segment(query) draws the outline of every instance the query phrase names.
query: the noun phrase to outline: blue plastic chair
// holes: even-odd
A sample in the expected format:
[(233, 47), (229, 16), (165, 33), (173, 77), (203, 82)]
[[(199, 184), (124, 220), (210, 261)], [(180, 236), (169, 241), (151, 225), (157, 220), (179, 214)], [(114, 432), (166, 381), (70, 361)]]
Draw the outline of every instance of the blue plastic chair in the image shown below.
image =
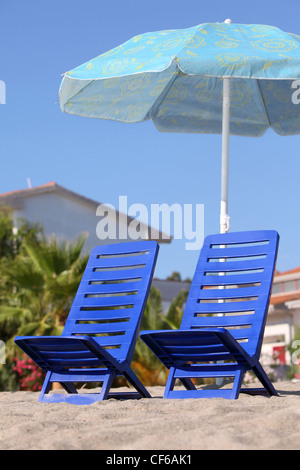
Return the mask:
[[(88, 404), (111, 397), (151, 397), (130, 367), (131, 362), (149, 292), (159, 247), (155, 241), (139, 241), (100, 246), (93, 249), (85, 270), (61, 336), (35, 336), (15, 337), (15, 343), (47, 374), (38, 401), (49, 402), (59, 402), (63, 401), (76, 404)], [(137, 391), (129, 394), (108, 394), (115, 376), (124, 376)], [(102, 382), (101, 393), (78, 393), (73, 383)], [(49, 393), (52, 382), (59, 382), (67, 393)]]
[[(278, 232), (272, 231), (252, 231), (247, 232), (219, 234), (206, 237), (203, 245), (179, 330), (144, 331), (139, 334), (142, 339), (170, 371), (165, 390), (164, 398), (202, 398), (223, 397), (229, 399), (237, 399), (240, 392), (257, 393), (263, 391), (271, 395), (278, 395), (259, 361), (270, 296), (279, 240)], [(233, 377), (233, 388), (197, 389), (191, 378)], [(253, 371), (263, 385), (265, 389), (240, 389), (246, 371)], [(173, 390), (177, 378), (186, 388)]]

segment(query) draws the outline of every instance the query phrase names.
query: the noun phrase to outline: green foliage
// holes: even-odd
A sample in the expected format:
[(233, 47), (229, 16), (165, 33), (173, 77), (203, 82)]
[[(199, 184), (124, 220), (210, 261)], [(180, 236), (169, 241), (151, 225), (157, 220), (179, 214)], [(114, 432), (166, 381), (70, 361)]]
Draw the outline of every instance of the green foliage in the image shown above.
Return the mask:
[(14, 344), (14, 338), (18, 335), (60, 335), (71, 306), (88, 259), (88, 255), (82, 256), (82, 250), (85, 240), (81, 238), (71, 243), (59, 243), (54, 239), (48, 240), (44, 237), (42, 229), (36, 225), (30, 225), (27, 221), (22, 221), (17, 234), (13, 234), (12, 229), (13, 225), (8, 211), (0, 208), (0, 322), (1, 340), (5, 342), (6, 352), (6, 364), (0, 368), (0, 390), (15, 385), (13, 374), (14, 357), (23, 354)]
[(30, 224), (27, 220), (23, 219), (18, 220), (18, 229), (14, 228), (13, 220), (12, 220), (10, 208), (6, 207), (0, 206), (0, 264), (2, 264), (6, 261), (14, 258), (20, 251), (25, 240), (37, 241), (39, 237), (43, 232), (42, 227), (38, 224)]
[(173, 281), (181, 281), (181, 276), (179, 272), (175, 271), (173, 273), (166, 278), (166, 280)]
[[(82, 256), (82, 250), (85, 240), (82, 238), (71, 243), (57, 243), (56, 239), (46, 240), (41, 227), (37, 225), (32, 225), (25, 221), (21, 221), (17, 233), (13, 233), (13, 224), (8, 209), (0, 208), (0, 339), (5, 342), (7, 356), (5, 365), (0, 366), (0, 390), (15, 390), (21, 385), (16, 373), (18, 361), (22, 360), (22, 351), (14, 345), (14, 338), (18, 335), (60, 335), (62, 331), (88, 259), (88, 255)], [(151, 286), (149, 297), (141, 326), (141, 330), (179, 329), (184, 306), (187, 296), (187, 291), (182, 291), (172, 303), (167, 312), (162, 312), (162, 301), (160, 291)], [(133, 367), (145, 385), (165, 384), (166, 371), (164, 366), (142, 341), (138, 339), (133, 360)], [(178, 279), (179, 273), (173, 273), (173, 280)]]
[(81, 255), (84, 239), (71, 244), (58, 244), (55, 240), (49, 241), (43, 239), (38, 242), (25, 241), (20, 252), (11, 262), (6, 264), (2, 273), (6, 292), (2, 297), (0, 305), (0, 323), (6, 334), (7, 348), (9, 354), (14, 351), (13, 338), (17, 335), (60, 335), (74, 298), (88, 258)]

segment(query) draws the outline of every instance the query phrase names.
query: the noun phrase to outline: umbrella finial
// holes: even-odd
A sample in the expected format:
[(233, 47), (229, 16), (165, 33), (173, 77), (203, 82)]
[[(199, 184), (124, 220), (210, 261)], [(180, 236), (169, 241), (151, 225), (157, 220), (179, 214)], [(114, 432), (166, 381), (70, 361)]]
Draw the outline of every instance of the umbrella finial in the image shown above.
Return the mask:
[(226, 24), (231, 24), (232, 22), (232, 20), (231, 19), (227, 19), (223, 22)]

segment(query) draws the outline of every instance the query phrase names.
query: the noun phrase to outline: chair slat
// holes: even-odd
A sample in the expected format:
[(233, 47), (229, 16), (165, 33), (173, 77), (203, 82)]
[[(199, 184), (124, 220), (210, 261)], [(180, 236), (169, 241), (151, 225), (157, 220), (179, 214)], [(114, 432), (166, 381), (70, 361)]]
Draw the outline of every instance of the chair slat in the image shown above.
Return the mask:
[(265, 294), (264, 290), (259, 286), (247, 287), (243, 287), (232, 289), (199, 289), (199, 286), (195, 285), (197, 286), (192, 286), (190, 291), (191, 299), (207, 300), (212, 299), (226, 299), (231, 300), (229, 299), (249, 298), (251, 301), (251, 297), (258, 297)]
[(138, 278), (142, 279), (145, 274), (144, 268), (136, 268), (136, 267), (129, 269), (117, 269), (109, 271), (100, 271), (102, 270), (97, 271), (95, 267), (87, 267), (85, 274), (85, 280), (92, 281), (102, 281), (107, 282), (116, 280), (119, 281)]
[(208, 249), (207, 254), (207, 259), (212, 259), (219, 258), (217, 259), (230, 258), (245, 258), (257, 256), (266, 256), (268, 252), (268, 245), (257, 245), (255, 246), (248, 246), (232, 247), (216, 248), (212, 248)]
[(262, 283), (265, 288), (265, 282), (262, 278), (261, 273), (243, 274), (231, 275), (205, 276), (200, 273), (196, 273), (194, 281), (194, 285), (201, 285), (202, 288), (206, 286), (220, 286), (225, 285), (232, 286), (230, 285), (237, 286), (241, 286), (249, 284)]
[(82, 321), (96, 321), (106, 323), (112, 323), (120, 321), (129, 321), (132, 316), (132, 311), (135, 309), (119, 308), (121, 309), (105, 310), (87, 310), (89, 311), (83, 310), (84, 311), (79, 310), (76, 314), (69, 318), (70, 326), (72, 321), (76, 323)]
[(265, 259), (250, 259), (246, 261), (242, 261), (210, 262), (206, 262), (202, 264), (203, 268), (205, 265), (205, 272), (216, 272), (220, 273), (227, 272), (235, 272), (242, 271), (259, 270), (264, 269), (265, 265)]
[[(185, 312), (188, 312), (192, 314), (199, 313), (212, 314), (216, 313), (223, 314), (231, 313), (246, 312), (256, 310), (258, 305), (257, 301), (251, 301), (216, 303), (199, 303), (196, 301), (193, 302), (191, 301), (188, 306), (186, 306)], [(183, 317), (182, 321), (186, 322), (190, 325), (192, 317)], [(224, 317), (225, 322), (227, 317)]]
[(202, 316), (194, 317), (193, 322), (193, 326), (194, 328), (203, 326), (204, 321), (205, 323), (205, 327), (219, 327), (217, 326), (223, 327), (225, 322), (227, 328), (233, 326), (240, 326), (249, 325), (253, 323), (253, 317), (254, 313), (249, 315), (243, 315), (227, 316), (225, 321), (224, 316), (207, 316), (204, 320)]
[(102, 308), (105, 307), (114, 307), (134, 305), (142, 300), (143, 300), (143, 296), (139, 294), (133, 295), (122, 296), (100, 297), (88, 297), (84, 294), (77, 294), (73, 304), (75, 307), (80, 305), (81, 309), (88, 307)]
[(139, 266), (140, 269), (145, 266), (149, 257), (147, 254), (142, 256), (135, 256), (120, 258), (110, 258), (102, 257), (98, 258), (96, 257), (93, 262), (93, 268), (100, 268), (104, 270), (115, 267), (120, 268), (126, 267), (128, 269), (134, 269), (135, 266)]
[(144, 286), (140, 284), (140, 282), (117, 283), (115, 284), (90, 284), (89, 282), (81, 283), (78, 293), (91, 294), (116, 294), (120, 293), (121, 294), (140, 291), (142, 291)]

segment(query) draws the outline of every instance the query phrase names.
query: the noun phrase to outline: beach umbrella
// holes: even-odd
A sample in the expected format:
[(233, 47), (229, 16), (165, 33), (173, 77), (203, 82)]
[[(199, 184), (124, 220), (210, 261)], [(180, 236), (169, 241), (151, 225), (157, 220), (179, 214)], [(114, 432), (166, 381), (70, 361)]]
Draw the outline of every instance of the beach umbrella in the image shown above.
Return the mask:
[(64, 74), (59, 93), (60, 110), (71, 114), (133, 123), (152, 119), (157, 129), (164, 132), (209, 133), (222, 134), (221, 208), (220, 229), (222, 233), (229, 230), (228, 199), (229, 135), (250, 136), (262, 136), (270, 126), (279, 135), (300, 134), (300, 106), (297, 106), (297, 91), (300, 86), (300, 36), (285, 32), (274, 26), (251, 24), (234, 24), (228, 19), (223, 23), (205, 23), (186, 29), (160, 31), (137, 35), (128, 41)]

